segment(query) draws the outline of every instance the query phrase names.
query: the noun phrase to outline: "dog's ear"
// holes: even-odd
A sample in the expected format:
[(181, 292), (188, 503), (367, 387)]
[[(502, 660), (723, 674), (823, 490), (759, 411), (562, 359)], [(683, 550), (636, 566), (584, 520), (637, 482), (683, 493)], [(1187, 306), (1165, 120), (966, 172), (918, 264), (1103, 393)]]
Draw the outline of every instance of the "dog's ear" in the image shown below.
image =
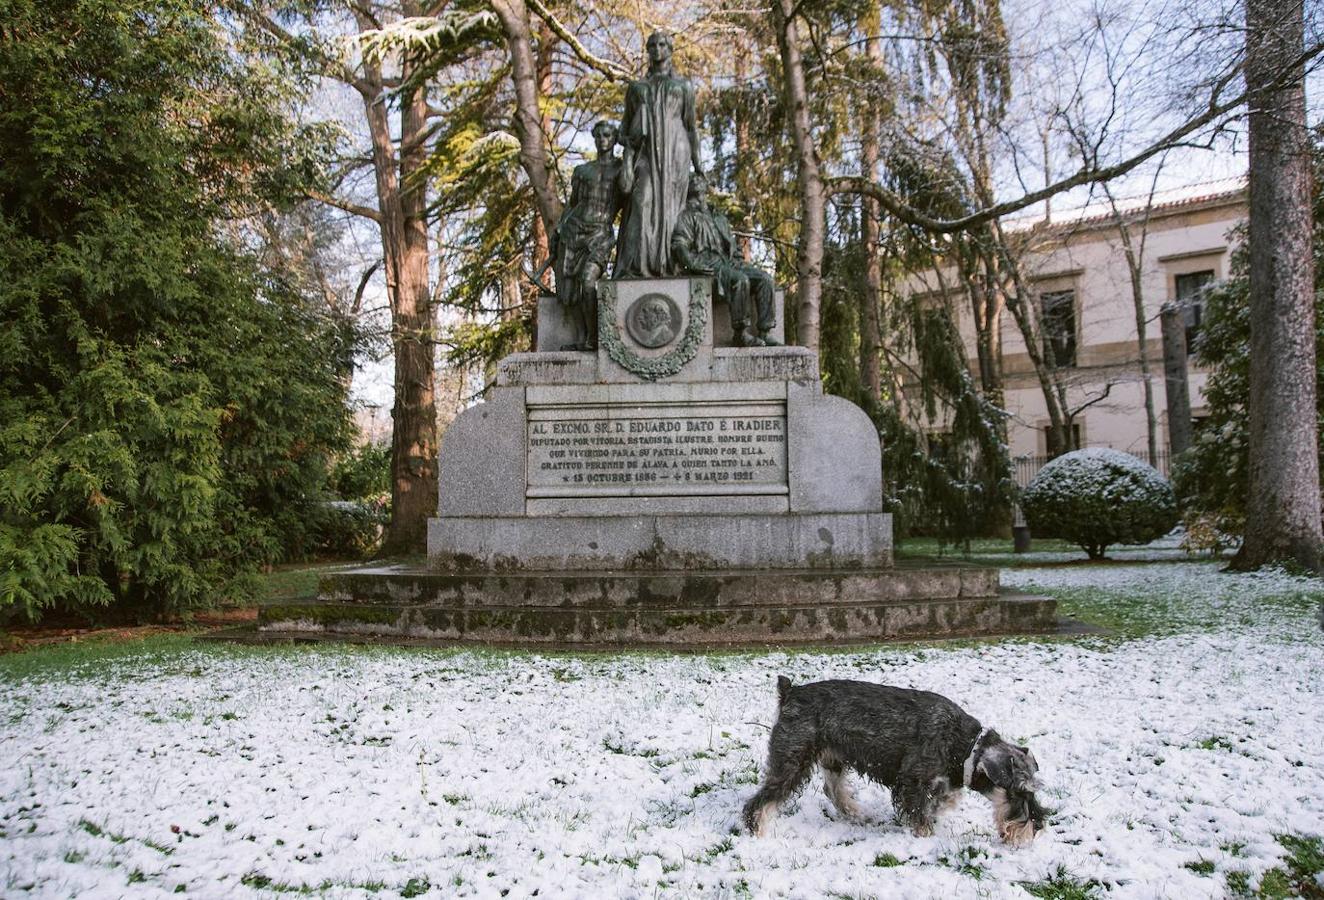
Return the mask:
[(996, 785), (1005, 789), (1019, 791), (1034, 790), (1037, 764), (1027, 749), (1011, 745), (1001, 741), (987, 747), (980, 757), (977, 768)]
[(778, 676), (777, 685), (779, 703), (784, 703), (789, 692), (792, 686), (790, 679), (785, 676)]
[(1006, 745), (999, 742), (987, 747), (980, 756), (977, 766), (978, 771), (982, 772), (993, 784), (1003, 788), (1008, 788), (1012, 787), (1013, 774), (1012, 770), (1011, 755)]

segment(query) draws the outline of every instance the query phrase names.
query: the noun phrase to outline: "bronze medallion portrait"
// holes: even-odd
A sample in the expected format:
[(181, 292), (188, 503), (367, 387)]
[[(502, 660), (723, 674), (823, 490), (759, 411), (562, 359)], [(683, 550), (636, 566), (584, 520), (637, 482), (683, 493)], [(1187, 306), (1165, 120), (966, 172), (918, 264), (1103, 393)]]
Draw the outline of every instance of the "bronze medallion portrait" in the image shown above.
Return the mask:
[(670, 297), (659, 293), (650, 293), (638, 298), (630, 307), (625, 316), (626, 329), (632, 338), (643, 347), (650, 349), (660, 348), (674, 341), (681, 331), (682, 317), (680, 309)]

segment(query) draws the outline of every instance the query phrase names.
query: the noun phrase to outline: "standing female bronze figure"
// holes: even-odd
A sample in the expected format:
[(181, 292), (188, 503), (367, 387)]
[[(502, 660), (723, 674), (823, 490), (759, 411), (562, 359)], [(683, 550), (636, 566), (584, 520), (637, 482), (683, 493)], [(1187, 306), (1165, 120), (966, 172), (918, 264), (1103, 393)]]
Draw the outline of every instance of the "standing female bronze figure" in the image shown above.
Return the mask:
[(659, 277), (678, 273), (671, 257), (672, 231), (685, 205), (690, 171), (701, 172), (700, 147), (695, 115), (695, 94), (692, 82), (675, 74), (672, 62), (673, 46), (671, 36), (657, 31), (648, 38), (649, 73), (644, 79), (630, 83), (626, 92), (622, 132), (624, 150), (620, 184), (627, 197), (618, 244), (614, 277)]

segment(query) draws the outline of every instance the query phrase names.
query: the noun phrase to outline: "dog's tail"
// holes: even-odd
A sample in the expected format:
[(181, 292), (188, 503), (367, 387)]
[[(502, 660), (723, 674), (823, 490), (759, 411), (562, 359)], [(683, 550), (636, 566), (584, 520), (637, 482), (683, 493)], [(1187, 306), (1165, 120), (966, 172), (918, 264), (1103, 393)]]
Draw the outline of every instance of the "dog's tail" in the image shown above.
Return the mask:
[(790, 679), (785, 676), (778, 676), (777, 683), (778, 696), (779, 700), (779, 705), (784, 704), (792, 687), (792, 683)]

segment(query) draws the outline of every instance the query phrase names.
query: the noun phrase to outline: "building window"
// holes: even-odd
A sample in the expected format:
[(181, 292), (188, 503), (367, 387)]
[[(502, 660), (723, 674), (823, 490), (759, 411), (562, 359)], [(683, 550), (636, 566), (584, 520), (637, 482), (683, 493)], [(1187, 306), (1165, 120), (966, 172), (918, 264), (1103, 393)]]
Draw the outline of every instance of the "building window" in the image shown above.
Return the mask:
[[(1069, 427), (1071, 446), (1075, 448), (1083, 448), (1083, 436), (1080, 422), (1073, 421)], [(1052, 432), (1051, 425), (1046, 425), (1042, 427), (1045, 448), (1051, 446), (1051, 436)]]
[(1076, 367), (1076, 319), (1075, 292), (1071, 290), (1044, 292), (1040, 297), (1043, 327), (1044, 356), (1059, 368)]
[(1187, 354), (1194, 354), (1203, 316), (1204, 298), (1205, 291), (1214, 282), (1215, 274), (1213, 269), (1175, 275), (1175, 286), (1176, 300), (1181, 312), (1185, 326)]

